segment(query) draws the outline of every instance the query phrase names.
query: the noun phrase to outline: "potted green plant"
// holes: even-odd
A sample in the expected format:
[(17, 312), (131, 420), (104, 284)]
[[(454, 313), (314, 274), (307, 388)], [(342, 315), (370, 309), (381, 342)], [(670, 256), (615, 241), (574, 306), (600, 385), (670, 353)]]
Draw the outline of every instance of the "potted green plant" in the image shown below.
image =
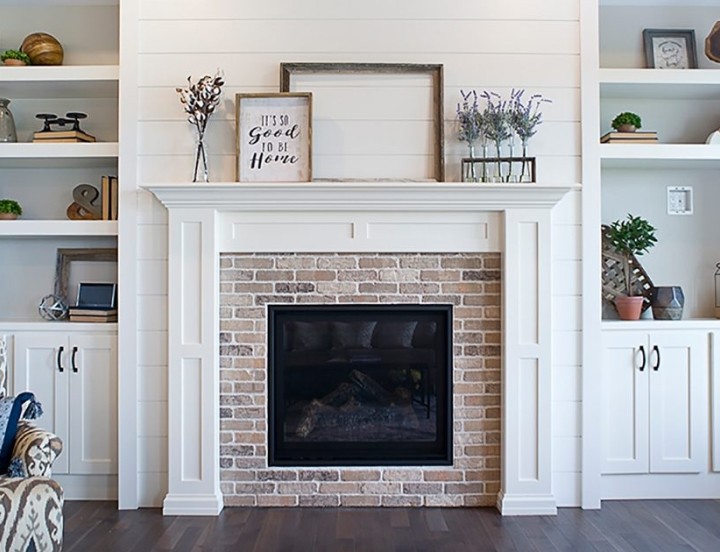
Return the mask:
[(20, 205), (17, 201), (9, 199), (0, 199), (0, 220), (14, 220), (18, 218), (18, 216), (22, 214), (22, 209)]
[(28, 55), (20, 51), (11, 49), (6, 51), (0, 56), (0, 60), (7, 66), (22, 66), (31, 65), (31, 61)]
[(611, 123), (612, 128), (620, 132), (634, 132), (642, 127), (642, 121), (640, 116), (631, 112), (623, 112), (616, 116)]
[(656, 229), (645, 219), (628, 214), (626, 219), (614, 221), (609, 227), (607, 237), (617, 252), (624, 255), (623, 269), (627, 294), (616, 297), (615, 304), (621, 319), (626, 320), (639, 320), (644, 300), (643, 296), (633, 296), (633, 289), (631, 277), (631, 268), (630, 259), (634, 256), (640, 256), (645, 253), (656, 244), (657, 240), (655, 236)]

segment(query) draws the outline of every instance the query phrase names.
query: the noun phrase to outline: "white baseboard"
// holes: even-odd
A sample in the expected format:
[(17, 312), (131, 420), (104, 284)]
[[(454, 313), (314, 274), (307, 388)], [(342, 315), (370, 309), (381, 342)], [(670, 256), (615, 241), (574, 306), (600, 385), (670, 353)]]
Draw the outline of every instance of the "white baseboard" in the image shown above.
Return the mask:
[(163, 515), (170, 516), (218, 516), (224, 507), (222, 494), (218, 494), (196, 495), (168, 494), (164, 500), (163, 505)]
[(53, 474), (52, 478), (56, 480), (63, 489), (65, 500), (87, 500), (94, 501), (117, 500), (118, 494), (118, 475), (59, 475)]
[(557, 506), (555, 498), (551, 495), (507, 495), (500, 491), (496, 506), (503, 516), (536, 516), (557, 515)]

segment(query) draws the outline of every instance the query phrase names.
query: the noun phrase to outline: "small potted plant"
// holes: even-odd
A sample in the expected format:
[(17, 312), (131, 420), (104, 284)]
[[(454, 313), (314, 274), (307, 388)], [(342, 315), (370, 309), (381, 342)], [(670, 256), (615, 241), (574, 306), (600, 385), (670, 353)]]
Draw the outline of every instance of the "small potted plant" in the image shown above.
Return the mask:
[(642, 121), (640, 116), (631, 112), (623, 112), (616, 116), (611, 123), (612, 128), (620, 132), (635, 132), (642, 127)]
[(22, 209), (20, 205), (17, 201), (9, 199), (0, 199), (0, 220), (14, 220), (18, 218), (18, 216), (22, 214)]
[(7, 66), (23, 66), (30, 65), (31, 61), (28, 55), (20, 51), (11, 49), (6, 51), (0, 56), (0, 60)]
[(631, 268), (630, 259), (634, 256), (640, 256), (654, 246), (657, 241), (655, 234), (656, 229), (644, 219), (629, 214), (625, 220), (617, 220), (610, 225), (607, 236), (617, 252), (625, 256), (623, 266), (627, 295), (621, 295), (616, 298), (615, 303), (621, 320), (639, 320), (644, 300), (644, 296), (633, 296), (633, 289), (631, 277)]

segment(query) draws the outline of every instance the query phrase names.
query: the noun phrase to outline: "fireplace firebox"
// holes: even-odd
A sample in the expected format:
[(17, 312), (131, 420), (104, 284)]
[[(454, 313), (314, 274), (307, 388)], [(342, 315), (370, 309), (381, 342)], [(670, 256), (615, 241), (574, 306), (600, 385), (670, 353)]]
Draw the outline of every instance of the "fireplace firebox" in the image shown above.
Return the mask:
[(452, 461), (452, 305), (274, 305), (268, 307), (269, 419), (269, 465), (276, 466), (450, 465)]

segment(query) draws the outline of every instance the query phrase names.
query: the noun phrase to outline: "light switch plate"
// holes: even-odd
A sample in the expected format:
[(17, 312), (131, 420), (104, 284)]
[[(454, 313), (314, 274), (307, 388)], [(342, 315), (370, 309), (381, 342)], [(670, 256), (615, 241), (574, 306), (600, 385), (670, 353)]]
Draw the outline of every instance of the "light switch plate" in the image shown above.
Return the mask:
[(667, 211), (669, 215), (693, 215), (693, 188), (684, 186), (667, 187)]

